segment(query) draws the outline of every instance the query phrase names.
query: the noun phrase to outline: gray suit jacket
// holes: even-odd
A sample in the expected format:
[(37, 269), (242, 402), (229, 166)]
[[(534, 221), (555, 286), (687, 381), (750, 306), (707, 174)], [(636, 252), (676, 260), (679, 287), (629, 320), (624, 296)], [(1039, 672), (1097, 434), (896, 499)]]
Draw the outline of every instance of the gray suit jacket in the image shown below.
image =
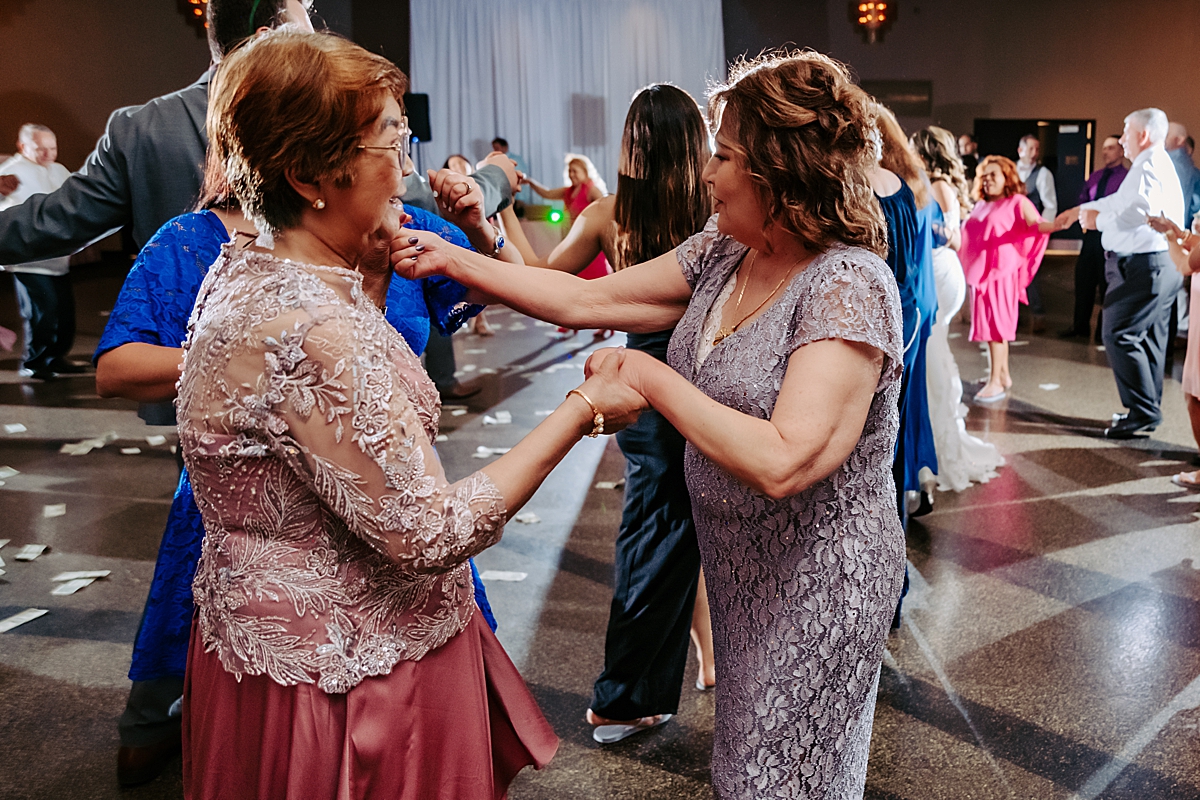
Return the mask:
[(1184, 148), (1181, 147), (1167, 152), (1174, 165), (1181, 184), (1185, 206), (1184, 213), (1184, 229), (1190, 229), (1193, 216), (1200, 211), (1200, 172)]
[(199, 198), (207, 142), (205, 127), (210, 71), (189, 87), (154, 99), (144, 105), (119, 109), (110, 116), (105, 132), (82, 168), (51, 194), (33, 196), (25, 202), (0, 213), (0, 263), (20, 263), (71, 254), (129, 224), (139, 250), (166, 221), (191, 209)]

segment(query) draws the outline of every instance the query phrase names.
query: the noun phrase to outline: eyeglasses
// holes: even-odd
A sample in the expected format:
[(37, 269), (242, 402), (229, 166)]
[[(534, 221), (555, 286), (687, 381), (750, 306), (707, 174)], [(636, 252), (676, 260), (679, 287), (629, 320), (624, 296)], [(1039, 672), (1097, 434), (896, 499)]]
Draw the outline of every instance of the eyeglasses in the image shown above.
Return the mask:
[(398, 130), (400, 137), (397, 142), (387, 145), (357, 145), (356, 150), (370, 150), (374, 151), (389, 150), (396, 153), (402, 170), (407, 168), (407, 164), (411, 155), (411, 131), (405, 121)]

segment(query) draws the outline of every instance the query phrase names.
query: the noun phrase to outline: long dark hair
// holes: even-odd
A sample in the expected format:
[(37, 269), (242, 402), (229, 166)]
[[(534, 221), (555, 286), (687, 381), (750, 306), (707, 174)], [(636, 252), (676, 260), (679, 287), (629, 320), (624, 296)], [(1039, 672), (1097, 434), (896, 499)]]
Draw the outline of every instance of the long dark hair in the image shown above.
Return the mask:
[(684, 90), (668, 84), (653, 84), (640, 90), (631, 103), (626, 119), (622, 139), (614, 214), (617, 231), (615, 246), (618, 269), (642, 262), (666, 253), (703, 228), (711, 212), (711, 199), (701, 176), (708, 153), (705, 123), (695, 100)]

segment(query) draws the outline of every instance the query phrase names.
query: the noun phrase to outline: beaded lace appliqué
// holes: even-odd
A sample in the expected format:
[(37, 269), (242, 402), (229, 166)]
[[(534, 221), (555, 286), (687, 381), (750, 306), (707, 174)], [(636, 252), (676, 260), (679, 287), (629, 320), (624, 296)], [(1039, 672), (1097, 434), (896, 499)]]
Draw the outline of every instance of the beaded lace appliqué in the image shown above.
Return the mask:
[(467, 559), (499, 539), (505, 515), (503, 499), (486, 475), (478, 472), (454, 484), (447, 483), (430, 444), (437, 432), (439, 396), (410, 349), (362, 293), (360, 276), (347, 270), (298, 264), (264, 254), (226, 249), (204, 282), (190, 326), (179, 396), (180, 438), (207, 532), (194, 586), (202, 639), (234, 676), (265, 674), (281, 684), (314, 683), (328, 693), (346, 692), (366, 677), (388, 673), (399, 660), (417, 660), (461, 631), (474, 611), (473, 590)]

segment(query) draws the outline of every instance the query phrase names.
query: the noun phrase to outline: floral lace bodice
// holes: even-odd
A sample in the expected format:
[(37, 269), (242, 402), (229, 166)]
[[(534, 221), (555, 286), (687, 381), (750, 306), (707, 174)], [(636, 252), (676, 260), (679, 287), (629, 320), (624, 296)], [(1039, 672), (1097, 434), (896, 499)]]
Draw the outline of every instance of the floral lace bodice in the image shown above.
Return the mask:
[(432, 447), (440, 408), (438, 395), (413, 352), (362, 291), (360, 275), (346, 269), (307, 265), (226, 246), (204, 281), (190, 324), (178, 401), (180, 441), (207, 532), (193, 590), (203, 642), (233, 675), (267, 675), (282, 685), (316, 682), (326, 693), (346, 692), (366, 677), (388, 673), (399, 660), (417, 660), (461, 631), (474, 611), (472, 582), (467, 559), (500, 539), (505, 513), (503, 497), (483, 472), (449, 484)]

